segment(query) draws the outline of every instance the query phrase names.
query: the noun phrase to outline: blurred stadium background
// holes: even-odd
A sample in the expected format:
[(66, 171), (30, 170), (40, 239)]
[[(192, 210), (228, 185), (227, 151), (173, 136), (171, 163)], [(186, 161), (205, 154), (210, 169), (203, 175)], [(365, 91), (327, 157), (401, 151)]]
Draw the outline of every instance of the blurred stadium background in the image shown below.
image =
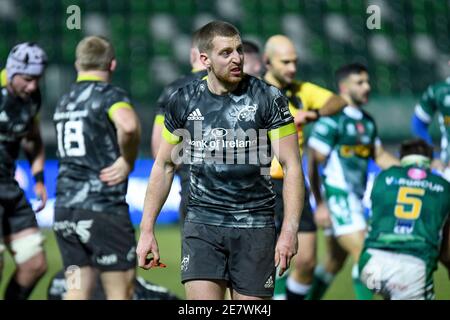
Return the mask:
[[(256, 41), (262, 49), (265, 40), (273, 34), (282, 33), (292, 38), (298, 48), (299, 58), (298, 78), (316, 83), (334, 90), (333, 72), (340, 64), (357, 61), (369, 66), (373, 91), (371, 101), (367, 109), (377, 121), (381, 138), (391, 149), (404, 139), (410, 137), (410, 120), (416, 101), (428, 85), (449, 76), (450, 44), (450, 0), (444, 0), (226, 0), (57, 0), (0, 0), (0, 68), (4, 67), (9, 50), (14, 44), (25, 41), (35, 41), (45, 49), (49, 57), (48, 69), (41, 83), (43, 92), (42, 127), (48, 159), (55, 159), (56, 142), (51, 118), (56, 101), (75, 79), (74, 54), (76, 45), (83, 36), (95, 34), (110, 37), (115, 47), (119, 66), (112, 81), (130, 92), (143, 126), (143, 137), (140, 147), (140, 157), (144, 162), (144, 168), (140, 169), (141, 183), (150, 170), (145, 161), (150, 158), (150, 140), (156, 100), (164, 86), (179, 76), (190, 71), (189, 60), (190, 35), (197, 28), (214, 19), (221, 19), (234, 23), (241, 31), (244, 38)], [(179, 294), (183, 294), (178, 271), (179, 247), (178, 226), (163, 228), (161, 235), (169, 240), (168, 249), (171, 254), (168, 271), (153, 271), (162, 282)], [(328, 294), (328, 298), (352, 299), (353, 293), (348, 290), (350, 278), (342, 275)], [(81, 30), (69, 30), (65, 24), (69, 15), (66, 11), (70, 5), (77, 5), (81, 10)], [(378, 5), (381, 15), (381, 29), (369, 30), (365, 24), (370, 14), (365, 11), (369, 5)], [(450, 284), (442, 266), (438, 272), (437, 297), (450, 299)], [(55, 273), (60, 266), (59, 256), (51, 232), (47, 232), (48, 240), (48, 255)], [(48, 274), (34, 294), (34, 298), (45, 298), (43, 291), (48, 283)], [(435, 123), (432, 127), (432, 137), (437, 141), (439, 133)], [(5, 271), (10, 269), (10, 260)], [(136, 190), (143, 187), (138, 183)], [(149, 273), (144, 276), (151, 280)]]
[[(114, 44), (118, 60), (118, 68), (113, 82), (129, 91), (144, 124), (144, 139), (141, 145), (141, 157), (150, 156), (149, 145), (155, 102), (163, 86), (181, 75), (190, 71), (189, 58), (190, 34), (197, 28), (215, 18), (227, 20), (239, 27), (244, 37), (257, 41), (261, 46), (270, 35), (281, 33), (290, 36), (297, 46), (299, 54), (299, 78), (307, 80), (334, 89), (333, 72), (342, 63), (357, 61), (367, 64), (372, 78), (373, 98), (368, 108), (378, 121), (381, 137), (391, 144), (410, 136), (409, 120), (417, 97), (429, 84), (450, 75), (450, 68), (447, 63), (450, 59), (450, 2), (446, 0), (353, 0), (133, 0), (60, 0), (56, 1), (38, 0), (0, 0), (0, 66), (4, 63), (11, 47), (21, 41), (36, 41), (47, 51), (50, 63), (43, 82), (44, 104), (42, 119), (44, 123), (44, 134), (49, 150), (54, 150), (54, 133), (50, 121), (55, 102), (75, 78), (73, 63), (75, 46), (83, 36), (93, 34), (108, 36)], [(78, 5), (81, 10), (81, 30), (70, 30), (66, 27), (67, 9), (71, 5)], [(366, 26), (366, 20), (370, 16), (366, 11), (369, 5), (379, 5), (381, 16), (381, 29), (369, 30)], [(434, 130), (435, 138), (438, 131)]]

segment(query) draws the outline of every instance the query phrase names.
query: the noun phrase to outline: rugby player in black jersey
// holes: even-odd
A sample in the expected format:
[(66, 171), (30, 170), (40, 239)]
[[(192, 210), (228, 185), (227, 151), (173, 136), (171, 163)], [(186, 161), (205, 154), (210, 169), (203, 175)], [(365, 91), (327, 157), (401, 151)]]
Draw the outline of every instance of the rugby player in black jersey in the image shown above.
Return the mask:
[[(297, 251), (297, 231), (304, 198), (304, 185), (295, 127), (286, 99), (279, 90), (252, 76), (244, 75), (242, 42), (239, 32), (235, 27), (225, 22), (214, 21), (199, 29), (199, 49), (201, 60), (208, 72), (208, 78), (196, 80), (179, 89), (170, 97), (165, 116), (162, 141), (153, 167), (146, 194), (140, 236), (137, 251), (139, 266), (148, 269), (159, 265), (164, 258), (160, 253), (154, 233), (155, 222), (162, 206), (169, 193), (176, 163), (187, 162), (191, 165), (190, 176), (190, 192), (183, 232), (181, 271), (187, 299), (223, 299), (226, 288), (231, 287), (231, 299), (267, 299), (272, 297), (276, 266), (280, 265), (280, 274), (285, 271), (292, 257)], [(274, 194), (270, 180), (269, 172), (272, 150), (282, 162), (285, 173), (284, 186), (285, 216), (278, 241), (274, 226)]]
[(4, 299), (9, 300), (23, 300), (28, 298), (36, 284), (46, 271), (47, 267), (45, 256), (42, 245), (44, 239), (39, 230), (33, 210), (15, 179), (15, 164), (21, 147), (30, 163), (35, 182), (35, 194), (41, 200), (35, 212), (42, 210), (46, 204), (47, 194), (44, 182), (44, 171), (45, 154), (40, 132), (38, 115), (41, 104), (41, 97), (39, 89), (39, 79), (43, 74), (47, 59), (45, 52), (36, 44), (27, 42), (16, 45), (11, 51), (8, 56), (6, 67), (1, 73), (0, 114), (0, 273), (1, 275), (3, 251), (6, 245), (12, 256), (16, 266), (5, 292)]
[(109, 83), (116, 66), (113, 46), (107, 39), (92, 36), (83, 39), (77, 46), (75, 64), (78, 74), (76, 83), (59, 99), (53, 118), (57, 134), (59, 167), (57, 182), (54, 229), (65, 269), (68, 286), (65, 299), (88, 299), (95, 283), (96, 273), (100, 271), (100, 276), (107, 299), (130, 299), (132, 294), (136, 266), (134, 229), (130, 220), (126, 196), (128, 176), (132, 170), (137, 156), (140, 137), (140, 125), (137, 116), (125, 91)]

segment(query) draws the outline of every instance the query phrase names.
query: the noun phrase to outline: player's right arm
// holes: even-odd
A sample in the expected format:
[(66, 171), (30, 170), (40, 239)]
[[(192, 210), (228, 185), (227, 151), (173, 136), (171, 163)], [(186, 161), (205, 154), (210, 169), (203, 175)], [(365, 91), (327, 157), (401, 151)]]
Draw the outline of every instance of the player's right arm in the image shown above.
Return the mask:
[[(150, 269), (155, 263), (158, 264), (160, 258), (158, 244), (154, 232), (154, 227), (159, 213), (169, 194), (173, 179), (175, 170), (175, 165), (171, 158), (172, 152), (176, 145), (164, 138), (161, 142), (159, 150), (153, 166), (147, 187), (144, 203), (143, 213), (140, 228), (140, 236), (136, 251), (138, 259), (138, 266), (144, 269)], [(153, 262), (147, 261), (147, 256), (151, 253), (153, 254)], [(164, 137), (171, 135), (164, 126)], [(176, 139), (171, 140), (176, 142)]]
[(158, 112), (155, 117), (155, 119), (153, 125), (151, 140), (151, 149), (152, 157), (155, 159), (157, 155), (161, 142), (162, 138), (162, 134), (164, 122), (164, 114)]
[(325, 117), (319, 120), (314, 126), (309, 140), (308, 141), (309, 152), (308, 157), (308, 175), (310, 182), (310, 187), (316, 202), (316, 208), (315, 219), (317, 224), (322, 227), (328, 227), (332, 224), (327, 206), (321, 194), (321, 180), (318, 168), (320, 164), (325, 163), (325, 162), (332, 150), (336, 140), (338, 124), (333, 118)]
[(173, 92), (173, 88), (169, 84), (163, 91), (159, 97), (156, 104), (156, 110), (157, 108), (156, 114), (153, 125), (151, 140), (151, 149), (152, 156), (155, 160), (161, 143), (162, 138), (162, 134), (164, 126), (164, 116), (167, 104), (171, 95)]
[[(162, 133), (162, 138), (151, 173), (147, 187), (144, 203), (143, 213), (140, 228), (141, 231), (136, 251), (138, 259), (138, 266), (144, 269), (149, 269), (153, 266), (159, 264), (160, 255), (157, 241), (154, 232), (155, 223), (161, 209), (169, 194), (173, 179), (176, 165), (174, 157), (176, 153), (174, 149), (181, 146), (182, 136), (181, 131), (184, 125), (184, 118), (183, 114), (186, 110), (183, 106), (186, 100), (183, 100), (184, 94), (175, 94), (170, 97), (167, 105)], [(148, 254), (153, 254), (153, 261), (148, 260)]]

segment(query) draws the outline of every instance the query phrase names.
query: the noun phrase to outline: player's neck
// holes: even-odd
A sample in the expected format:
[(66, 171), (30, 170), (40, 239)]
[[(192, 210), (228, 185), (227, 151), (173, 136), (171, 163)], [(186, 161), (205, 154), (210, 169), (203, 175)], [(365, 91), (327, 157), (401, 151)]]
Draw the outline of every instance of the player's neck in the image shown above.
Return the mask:
[(345, 94), (341, 94), (341, 97), (346, 101), (348, 106), (351, 107), (359, 109), (362, 109), (362, 105), (358, 104), (349, 96)]
[(228, 83), (221, 81), (211, 72), (209, 72), (208, 75), (207, 82), (208, 88), (213, 94), (218, 95), (224, 95), (234, 91), (237, 87), (238, 87), (239, 83)]
[(106, 71), (103, 71), (92, 70), (88, 71), (79, 71), (78, 74), (78, 78), (83, 78), (88, 79), (90, 78), (105, 82), (110, 82), (110, 72)]

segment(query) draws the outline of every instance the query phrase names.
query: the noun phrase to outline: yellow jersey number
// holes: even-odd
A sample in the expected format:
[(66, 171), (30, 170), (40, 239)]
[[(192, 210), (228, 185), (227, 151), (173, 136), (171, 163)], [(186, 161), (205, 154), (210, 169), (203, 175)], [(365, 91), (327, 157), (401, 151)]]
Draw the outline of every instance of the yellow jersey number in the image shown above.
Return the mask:
[(395, 214), (396, 218), (406, 220), (415, 220), (419, 218), (422, 207), (422, 200), (419, 198), (425, 194), (425, 190), (421, 188), (407, 187), (400, 187), (397, 196), (397, 203), (395, 207)]

